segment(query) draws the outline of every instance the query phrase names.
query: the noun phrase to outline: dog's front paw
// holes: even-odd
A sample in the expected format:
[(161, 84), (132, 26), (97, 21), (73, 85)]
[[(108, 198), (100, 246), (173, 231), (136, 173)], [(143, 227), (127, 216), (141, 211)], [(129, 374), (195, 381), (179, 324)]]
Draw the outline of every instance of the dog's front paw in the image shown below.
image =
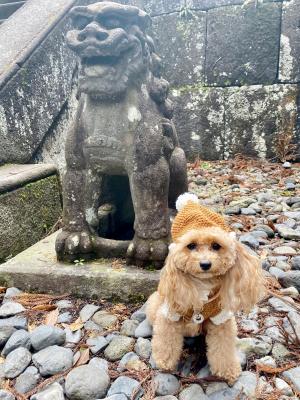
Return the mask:
[(167, 361), (166, 359), (164, 360), (157, 359), (155, 360), (157, 368), (164, 371), (171, 371), (175, 370), (177, 366), (177, 362), (174, 363), (173, 361), (169, 359)]
[(241, 367), (239, 363), (238, 363), (230, 365), (226, 368), (221, 368), (214, 370), (212, 370), (213, 375), (215, 375), (226, 380), (231, 387), (236, 381), (239, 377), (242, 371)]

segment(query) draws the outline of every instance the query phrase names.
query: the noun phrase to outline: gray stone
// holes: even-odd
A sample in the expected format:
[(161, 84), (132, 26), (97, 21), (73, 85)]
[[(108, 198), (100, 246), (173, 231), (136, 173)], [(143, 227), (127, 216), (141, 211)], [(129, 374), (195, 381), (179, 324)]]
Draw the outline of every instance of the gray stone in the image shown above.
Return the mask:
[(275, 234), (272, 228), (271, 228), (267, 225), (256, 225), (255, 228), (255, 230), (259, 231), (263, 231), (266, 232), (269, 238), (273, 238)]
[(240, 394), (241, 393), (237, 390), (233, 388), (227, 388), (220, 391), (212, 393), (208, 398), (210, 399), (208, 400), (235, 400)]
[(116, 379), (111, 386), (107, 394), (109, 396), (111, 396), (115, 394), (125, 394), (129, 399), (135, 391), (140, 387), (140, 383), (136, 380), (125, 376), (121, 376)]
[(117, 394), (107, 397), (106, 396), (104, 400), (128, 400), (128, 397), (124, 394)]
[(300, 220), (300, 211), (287, 211), (283, 213), (286, 217), (294, 219), (298, 221)]
[(3, 400), (15, 400), (15, 396), (14, 396), (9, 392), (5, 390), (1, 390), (0, 388), (0, 399)]
[(96, 369), (90, 365), (83, 365), (74, 369), (67, 375), (65, 383), (65, 388), (67, 396), (71, 400), (87, 400), (99, 398), (103, 398), (107, 391), (110, 381), (109, 375), (104, 370)]
[(270, 267), (269, 269), (269, 273), (278, 279), (280, 277), (284, 275), (284, 271), (283, 271), (280, 269), (276, 267)]
[(100, 307), (93, 304), (86, 304), (82, 309), (79, 314), (81, 321), (84, 322), (88, 321), (100, 308)]
[(84, 325), (84, 329), (90, 331), (92, 331), (103, 332), (103, 328), (98, 325), (94, 322), (90, 320), (88, 320)]
[(19, 330), (17, 331), (16, 331), (11, 335), (2, 351), (1, 355), (6, 356), (12, 351), (19, 347), (23, 347), (28, 349), (29, 350), (31, 346), (30, 335), (27, 331), (23, 330)]
[(292, 287), (284, 288), (280, 289), (281, 294), (285, 296), (288, 296), (293, 299), (298, 299), (299, 293), (299, 292), (295, 287), (291, 286)]
[(299, 4), (297, 1), (293, 1), (289, 2), (285, 1), (282, 7), (282, 20), (281, 35), (280, 48), (279, 71), (279, 79), (284, 82), (298, 82), (300, 78), (300, 67), (298, 61), (297, 54), (299, 54), (300, 45), (299, 42), (298, 33), (299, 25), (297, 17), (300, 11)]
[(247, 354), (254, 353), (258, 355), (265, 355), (269, 354), (272, 348), (272, 344), (269, 342), (267, 342), (261, 338), (255, 338), (250, 337), (246, 338), (243, 338), (239, 339), (237, 344), (239, 349)]
[(0, 327), (0, 347), (3, 347), (8, 340), (11, 336), (16, 330), (13, 326), (4, 326)]
[(158, 373), (153, 379), (154, 384), (156, 389), (155, 388), (155, 393), (158, 395), (172, 395), (176, 393), (179, 389), (180, 388), (180, 384), (177, 378), (173, 375), (166, 373)]
[(294, 286), (299, 292), (300, 290), (300, 271), (288, 271), (290, 272), (285, 272), (284, 275), (280, 276), (278, 279), (280, 283), (283, 287), (287, 287)]
[(240, 325), (243, 331), (246, 332), (253, 333), (257, 333), (259, 329), (259, 326), (257, 322), (253, 320), (249, 319), (243, 319), (240, 321)]
[(243, 371), (238, 379), (232, 388), (245, 395), (250, 399), (255, 399), (256, 391), (256, 387), (257, 383), (256, 374), (252, 372), (248, 371)]
[(300, 231), (292, 229), (282, 224), (275, 224), (277, 231), (279, 234), (279, 236), (287, 240), (300, 240)]
[(300, 367), (296, 367), (283, 372), (282, 374), (284, 378), (291, 382), (297, 391), (300, 391)]
[(296, 256), (292, 258), (291, 261), (291, 266), (293, 270), (300, 270), (300, 256)]
[(256, 215), (256, 211), (252, 208), (241, 208), (241, 214), (244, 215), (249, 215), (251, 216)]
[(93, 367), (98, 369), (103, 370), (108, 373), (109, 367), (108, 363), (105, 359), (97, 357), (95, 357), (90, 360), (89, 365), (93, 366)]
[(180, 392), (179, 396), (179, 400), (207, 400), (208, 398), (204, 393), (204, 392), (201, 386), (197, 384), (193, 384), (189, 386), (188, 386), (182, 391)]
[[(235, 6), (223, 8), (219, 8), (208, 11), (207, 30), (206, 75), (208, 83), (222, 86), (231, 85), (257, 84), (262, 83), (264, 84), (273, 83), (276, 78), (278, 59), (276, 56), (279, 46), (280, 28), (280, 5), (272, 3), (273, 4), (264, 4), (257, 8), (253, 7), (245, 12), (241, 7)], [(223, 43), (228, 44), (226, 53), (224, 51)], [(228, 29), (229, 25), (233, 28)]]
[(300, 342), (300, 316), (297, 312), (293, 310), (288, 313), (288, 317), (289, 321), (293, 328), (293, 329), (298, 341)]
[(31, 360), (31, 353), (26, 349), (22, 347), (19, 347), (8, 354), (4, 363), (4, 372), (6, 377), (9, 378), (15, 378), (22, 373), (29, 364), (30, 364)]
[(23, 373), (16, 378), (15, 388), (18, 392), (23, 393), (25, 393), (32, 390), (37, 384), (40, 378), (38, 371), (35, 367), (28, 367)]
[(140, 337), (137, 340), (137, 341), (134, 348), (135, 351), (138, 356), (144, 359), (149, 359), (150, 357), (152, 348), (150, 340)]
[(95, 313), (92, 319), (93, 321), (104, 329), (109, 329), (113, 327), (116, 323), (118, 320), (118, 318), (116, 316), (109, 313), (105, 311), (99, 311)]
[(7, 302), (8, 301), (12, 301), (14, 297), (15, 297), (22, 294), (23, 292), (19, 289), (15, 287), (8, 287), (6, 291), (3, 299), (3, 303)]
[(224, 382), (211, 382), (213, 383), (209, 383), (206, 389), (206, 395), (208, 396), (212, 394), (213, 393), (218, 392), (220, 391), (228, 388), (228, 384)]
[(152, 335), (152, 327), (147, 319), (143, 320), (138, 326), (135, 331), (135, 337), (142, 337), (146, 338), (147, 337), (151, 337)]
[(158, 52), (161, 56), (163, 61), (163, 75), (170, 83), (174, 87), (181, 87), (189, 84), (193, 85), (196, 82), (204, 82), (205, 42), (206, 16), (204, 12), (193, 12), (193, 18), (183, 18), (178, 14), (170, 14), (157, 17), (153, 19), (153, 28), (155, 41)]
[(117, 336), (112, 339), (112, 340), (107, 347), (104, 352), (105, 357), (111, 361), (115, 361), (121, 359), (124, 355), (132, 350), (134, 346), (134, 339), (126, 336)]
[(291, 190), (289, 191), (295, 190), (296, 187), (294, 183), (288, 182), (285, 184), (285, 189), (287, 190)]
[(132, 314), (131, 319), (136, 320), (140, 322), (142, 322), (145, 318), (146, 320), (146, 311), (147, 303), (144, 304), (144, 305)]
[(175, 107), (174, 114), (174, 121), (176, 125), (179, 137), (183, 147), (189, 158), (193, 158), (198, 155), (204, 159), (210, 159), (214, 160), (223, 158), (224, 154), (224, 142), (223, 138), (225, 134), (224, 129), (224, 94), (222, 89), (216, 88), (204, 88), (198, 87), (177, 88), (171, 91), (171, 97), (174, 102)]
[(105, 348), (108, 344), (107, 340), (102, 336), (96, 336), (98, 337), (90, 338), (87, 340), (87, 344), (89, 347), (92, 353), (95, 354), (99, 352)]
[(277, 390), (281, 391), (283, 395), (292, 396), (293, 396), (293, 391), (290, 386), (284, 380), (280, 378), (275, 378), (275, 386)]
[(205, 378), (213, 374), (211, 372), (208, 364), (207, 364), (202, 368), (201, 368), (199, 372), (197, 374), (197, 378)]
[(171, 395), (167, 395), (165, 396), (158, 396), (153, 399), (154, 400), (177, 400), (177, 397)]
[(288, 349), (281, 343), (275, 342), (272, 349), (272, 356), (278, 361), (282, 361), (286, 359), (286, 357), (288, 357), (290, 353)]
[(289, 246), (281, 246), (277, 247), (273, 250), (274, 254), (283, 255), (291, 256), (296, 255), (296, 253), (295, 249)]
[(21, 304), (14, 302), (6, 302), (0, 306), (0, 318), (8, 317), (13, 316), (17, 314), (21, 313), (26, 310), (25, 309)]
[(130, 361), (140, 360), (137, 354), (133, 352), (129, 352), (124, 355), (120, 361), (118, 367), (118, 371), (122, 372), (123, 371), (125, 370), (126, 366), (126, 364)]
[(259, 246), (259, 242), (255, 237), (250, 234), (243, 234), (245, 235), (241, 235), (239, 241), (240, 239), (240, 242), (248, 246), (253, 249), (257, 249)]
[(261, 238), (263, 243), (264, 242), (265, 242), (264, 238), (265, 239), (269, 238), (268, 237), (267, 233), (263, 231), (261, 231), (253, 230), (252, 232), (251, 230), (251, 235), (258, 239), (260, 243)]
[(138, 325), (139, 325), (139, 321), (131, 320), (131, 319), (129, 320), (125, 320), (122, 324), (122, 326), (120, 332), (122, 335), (129, 336), (135, 336), (135, 331)]
[(292, 205), (300, 202), (300, 197), (291, 197), (287, 199), (286, 202), (289, 206), (293, 206)]
[[(16, 189), (0, 195), (0, 224), (3, 228), (0, 232), (0, 261), (4, 261), (9, 256), (13, 256), (18, 253), (27, 248), (45, 236), (45, 232), (49, 230), (57, 221), (61, 213), (61, 206), (57, 176), (54, 175), (41, 179)], [(18, 240), (15, 240), (15, 232), (18, 231)], [(22, 225), (18, 224), (22, 218)], [(1, 171), (4, 167), (0, 167), (0, 175)]]
[[(227, 207), (224, 212), (227, 215), (239, 215), (241, 212), (241, 208), (238, 206), (235, 206), (231, 207)], [(243, 226), (240, 226), (241, 229), (243, 229)]]
[(47, 347), (54, 345), (63, 345), (66, 340), (66, 333), (60, 328), (52, 326), (46, 325), (41, 325), (33, 330), (30, 335), (31, 343), (33, 348), (37, 351), (41, 350)]
[(48, 386), (42, 391), (38, 393), (31, 396), (30, 400), (55, 400), (65, 400), (64, 393), (62, 386), (58, 383), (56, 382)]
[(64, 331), (66, 336), (65, 337), (66, 347), (72, 347), (79, 342), (82, 336), (82, 332), (80, 329), (76, 331), (71, 331), (71, 329), (67, 327)]
[(65, 312), (63, 313), (58, 316), (57, 323), (70, 323), (72, 321), (73, 317), (71, 313), (69, 312)]
[(56, 302), (56, 304), (59, 310), (68, 309), (73, 307), (73, 305), (71, 301), (69, 300), (60, 300)]
[(54, 375), (61, 372), (65, 371), (72, 366), (73, 358), (73, 354), (71, 349), (61, 347), (54, 345), (41, 350), (33, 355), (32, 359), (34, 364), (38, 369), (42, 376)]
[(294, 311), (294, 307), (293, 307), (286, 302), (282, 300), (275, 297), (271, 297), (268, 301), (268, 302), (276, 311), (283, 312), (287, 312)]
[(255, 364), (259, 366), (264, 366), (274, 368), (278, 367), (277, 366), (276, 362), (274, 358), (270, 356), (266, 356), (255, 360)]

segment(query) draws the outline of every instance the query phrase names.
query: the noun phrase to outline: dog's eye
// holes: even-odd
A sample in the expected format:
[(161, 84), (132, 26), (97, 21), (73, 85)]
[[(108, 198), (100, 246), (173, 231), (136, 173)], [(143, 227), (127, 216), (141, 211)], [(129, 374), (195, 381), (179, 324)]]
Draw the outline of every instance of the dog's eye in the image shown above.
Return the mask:
[(222, 247), (217, 243), (216, 242), (212, 244), (212, 249), (216, 251), (217, 251)]
[(197, 248), (197, 244), (193, 242), (189, 244), (188, 243), (187, 248), (190, 250), (195, 250)]

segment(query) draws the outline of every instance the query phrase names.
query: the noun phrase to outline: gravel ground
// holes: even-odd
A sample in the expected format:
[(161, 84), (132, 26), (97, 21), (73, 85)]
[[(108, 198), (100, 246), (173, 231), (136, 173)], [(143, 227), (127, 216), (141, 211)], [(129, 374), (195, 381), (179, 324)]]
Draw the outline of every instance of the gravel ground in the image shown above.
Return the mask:
[(299, 302), (300, 278), (300, 165), (283, 165), (240, 159), (229, 162), (199, 162), (189, 166), (190, 190), (198, 195), (202, 203), (224, 214), (242, 242), (262, 257), (264, 273), (270, 278), (270, 287), (275, 294), (270, 293), (250, 314), (238, 316), (239, 333), (238, 346), (243, 372), (233, 388), (211, 376), (203, 351), (203, 338), (188, 339), (177, 371), (170, 373), (162, 373), (156, 370), (151, 354), (151, 339), (152, 329), (145, 318), (144, 305), (132, 306), (102, 302), (89, 303), (81, 299), (59, 298), (47, 295), (31, 295), (20, 292), (17, 288), (0, 288), (3, 300), (0, 310), (0, 347), (1, 351), (0, 368), (0, 400), (64, 400), (94, 400), (98, 399), (115, 400), (141, 399), (172, 400), (201, 400), (268, 399), (273, 400), (297, 399), (300, 393), (300, 306)]

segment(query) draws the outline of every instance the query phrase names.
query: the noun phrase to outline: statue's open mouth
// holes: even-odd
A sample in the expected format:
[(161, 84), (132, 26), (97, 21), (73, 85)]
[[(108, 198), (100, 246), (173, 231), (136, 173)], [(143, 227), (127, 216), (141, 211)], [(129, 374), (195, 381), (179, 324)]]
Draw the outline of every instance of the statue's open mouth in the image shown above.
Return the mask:
[(95, 78), (95, 77), (99, 78), (104, 76), (108, 73), (116, 73), (120, 68), (126, 70), (127, 65), (130, 59), (134, 58), (135, 54), (139, 50), (137, 50), (136, 46), (132, 46), (126, 49), (125, 49), (117, 55), (106, 55), (86, 56), (82, 58), (81, 62), (82, 68), (82, 72), (85, 76)]
[(120, 57), (114, 56), (95, 56), (93, 57), (87, 57), (82, 59), (82, 63), (83, 71), (86, 76), (93, 77), (101, 77), (103, 76), (110, 70), (119, 63)]

